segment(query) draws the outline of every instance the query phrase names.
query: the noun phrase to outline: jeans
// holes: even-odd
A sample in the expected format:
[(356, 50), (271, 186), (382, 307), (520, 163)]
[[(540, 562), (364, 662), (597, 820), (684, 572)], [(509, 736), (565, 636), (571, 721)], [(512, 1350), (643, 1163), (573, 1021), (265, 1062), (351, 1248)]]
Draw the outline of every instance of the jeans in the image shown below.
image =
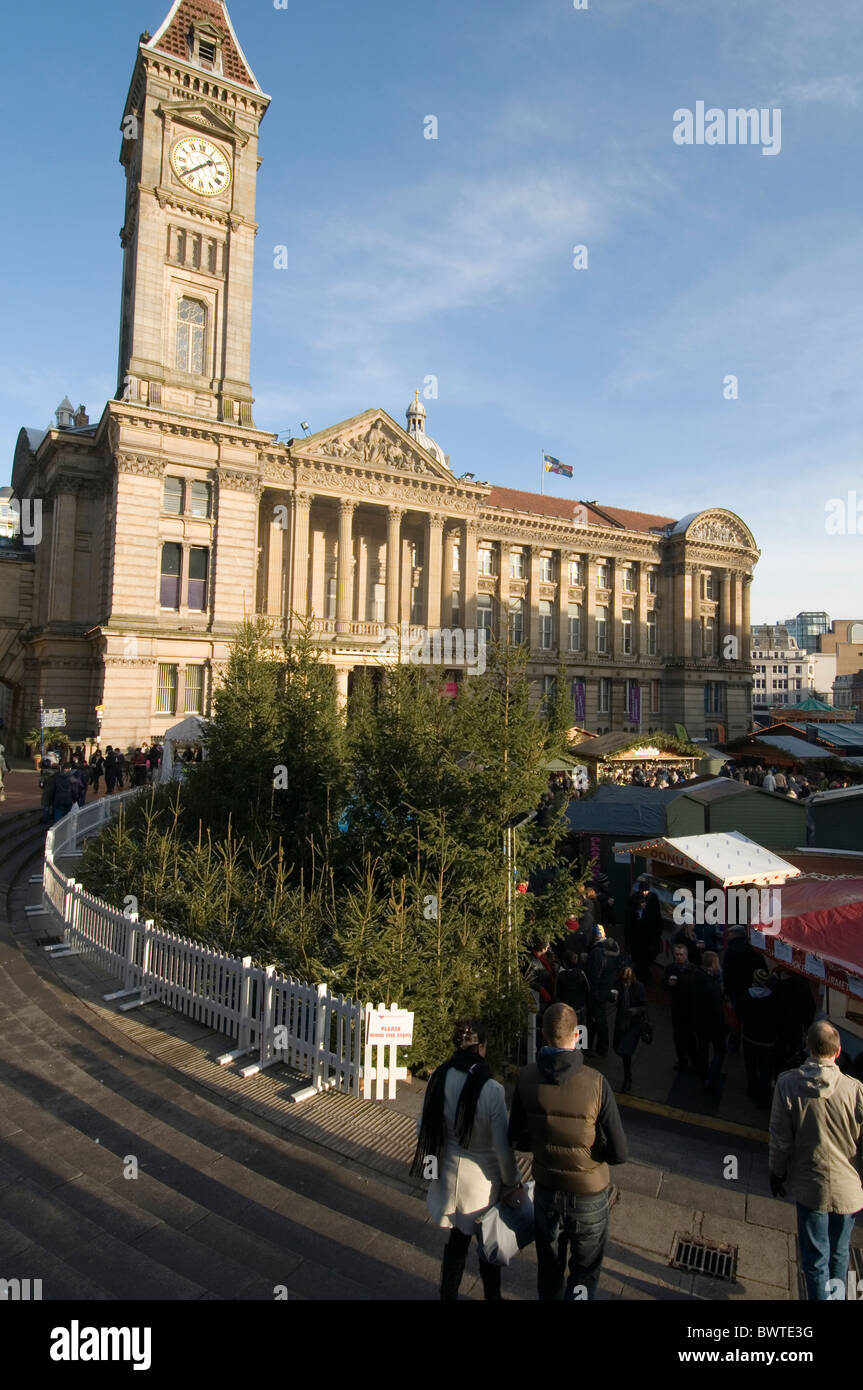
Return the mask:
[[(534, 1191), (535, 1231), (538, 1267), (538, 1296), (541, 1301), (563, 1300), (576, 1301), (578, 1289), (584, 1289), (588, 1300), (595, 1299), (608, 1233), (609, 1212), (607, 1188), (598, 1194), (584, 1195), (545, 1188), (537, 1184)], [(566, 1279), (567, 1245), (569, 1257), (569, 1273)]]
[(844, 1286), (847, 1282), (850, 1241), (855, 1222), (855, 1214), (845, 1215), (814, 1210), (797, 1203), (798, 1238), (801, 1260), (809, 1301), (828, 1301), (827, 1279), (839, 1279)]

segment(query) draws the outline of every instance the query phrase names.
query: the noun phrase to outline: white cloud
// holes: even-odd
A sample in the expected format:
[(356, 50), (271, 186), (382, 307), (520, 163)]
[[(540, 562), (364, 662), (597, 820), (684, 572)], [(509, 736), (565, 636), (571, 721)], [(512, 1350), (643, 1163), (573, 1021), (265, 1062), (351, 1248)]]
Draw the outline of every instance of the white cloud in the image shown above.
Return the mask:
[(859, 84), (856, 79), (846, 73), (830, 77), (812, 78), (805, 81), (785, 84), (781, 90), (781, 100), (790, 100), (802, 103), (831, 104), (854, 108), (859, 105)]

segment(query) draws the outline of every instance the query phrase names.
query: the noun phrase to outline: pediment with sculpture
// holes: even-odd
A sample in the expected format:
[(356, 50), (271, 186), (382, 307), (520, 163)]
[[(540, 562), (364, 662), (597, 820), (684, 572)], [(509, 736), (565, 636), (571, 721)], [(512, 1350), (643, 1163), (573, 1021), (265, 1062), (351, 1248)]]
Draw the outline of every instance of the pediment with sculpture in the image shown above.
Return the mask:
[(696, 515), (685, 529), (686, 541), (697, 541), (706, 544), (732, 545), (757, 550), (757, 545), (749, 529), (741, 519), (734, 514), (723, 509), (712, 509)]
[(294, 440), (291, 452), (298, 460), (319, 458), (339, 461), (354, 466), (362, 466), (453, 483), (452, 471), (436, 460), (383, 412), (370, 412), (333, 428), (302, 440)]

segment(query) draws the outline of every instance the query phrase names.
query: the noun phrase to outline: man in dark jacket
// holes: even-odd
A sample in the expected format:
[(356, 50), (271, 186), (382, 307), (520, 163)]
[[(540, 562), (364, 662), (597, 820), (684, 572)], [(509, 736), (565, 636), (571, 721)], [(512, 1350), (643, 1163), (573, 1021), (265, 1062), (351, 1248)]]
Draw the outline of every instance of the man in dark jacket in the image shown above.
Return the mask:
[(696, 972), (694, 986), (695, 1028), (699, 1071), (705, 1088), (715, 1096), (718, 1092), (722, 1068), (726, 1053), (726, 1025), (723, 1002), (722, 981), (718, 957), (715, 952), (707, 951), (704, 955), (702, 969)]
[(804, 1035), (814, 1019), (815, 1005), (808, 982), (803, 976), (779, 967), (774, 970), (769, 983), (777, 1004), (779, 1030), (773, 1071), (777, 1076), (783, 1071), (800, 1065), (806, 1059), (803, 1044)]
[(589, 984), (585, 969), (581, 966), (582, 955), (579, 951), (570, 949), (564, 954), (565, 966), (558, 974), (555, 987), (555, 1002), (568, 1005), (576, 1012), (579, 1025), (584, 1025), (587, 1020), (589, 997)]
[(71, 768), (70, 764), (66, 764), (54, 777), (49, 790), (49, 800), (52, 808), (53, 822), (57, 822), (69, 812), (76, 799), (71, 774)]
[(599, 1057), (607, 1056), (609, 1041), (608, 1016), (608, 1005), (615, 996), (615, 988), (620, 969), (620, 950), (616, 942), (607, 938), (604, 930), (598, 923), (595, 929), (596, 938), (587, 955), (585, 970), (589, 987), (588, 1019), (590, 1048)]
[[(595, 1299), (608, 1233), (610, 1175), (607, 1165), (626, 1162), (629, 1153), (615, 1098), (606, 1079), (585, 1064), (577, 1045), (577, 1021), (574, 1011), (561, 1003), (547, 1009), (542, 1026), (547, 1046), (540, 1051), (536, 1062), (520, 1071), (513, 1100), (508, 1138), (516, 1149), (533, 1153), (535, 1228), (538, 1268), (538, 1294), (541, 1301)], [(600, 1155), (597, 1144), (600, 1128), (605, 1142)], [(566, 1278), (566, 1247), (569, 1243), (569, 1274)]]
[(774, 1059), (779, 1033), (779, 1015), (776, 998), (769, 986), (770, 975), (766, 969), (758, 969), (754, 974), (752, 984), (740, 1001), (737, 1011), (740, 1021), (749, 1097), (759, 1106), (766, 1107), (770, 1104)]
[(697, 1066), (698, 1058), (695, 1028), (695, 1010), (694, 991), (697, 968), (690, 963), (685, 944), (674, 945), (672, 962), (665, 970), (663, 985), (670, 992), (674, 1044), (677, 1056), (675, 1070), (686, 1071), (691, 1066)]
[(625, 915), (625, 947), (632, 959), (637, 979), (646, 985), (651, 983), (650, 971), (660, 947), (662, 932), (662, 917), (658, 896), (650, 891), (648, 883), (640, 879), (627, 903)]
[[(724, 994), (737, 1016), (739, 1003), (751, 985), (754, 972), (761, 967), (763, 958), (749, 942), (746, 925), (729, 927), (729, 943), (725, 952), (722, 966)], [(739, 1017), (736, 1026), (733, 1021), (728, 1046), (731, 1052), (737, 1052), (740, 1046)]]

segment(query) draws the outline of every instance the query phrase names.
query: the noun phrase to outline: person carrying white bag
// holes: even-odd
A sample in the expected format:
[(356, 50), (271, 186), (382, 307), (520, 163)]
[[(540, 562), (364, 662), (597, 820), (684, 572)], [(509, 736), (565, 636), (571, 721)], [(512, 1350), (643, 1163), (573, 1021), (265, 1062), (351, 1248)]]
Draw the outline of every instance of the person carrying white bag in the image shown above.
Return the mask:
[[(520, 1186), (516, 1157), (507, 1137), (507, 1109), (503, 1086), (493, 1079), (485, 1059), (487, 1034), (477, 1020), (461, 1019), (454, 1025), (452, 1057), (432, 1074), (427, 1088), (411, 1174), (429, 1179), (428, 1206), (434, 1223), (451, 1231), (443, 1256), (440, 1293), (441, 1300), (456, 1300), (472, 1237), (480, 1234), (480, 1221), (487, 1211)], [(480, 1273), (486, 1300), (501, 1299), (501, 1267), (486, 1260), (480, 1248)]]

